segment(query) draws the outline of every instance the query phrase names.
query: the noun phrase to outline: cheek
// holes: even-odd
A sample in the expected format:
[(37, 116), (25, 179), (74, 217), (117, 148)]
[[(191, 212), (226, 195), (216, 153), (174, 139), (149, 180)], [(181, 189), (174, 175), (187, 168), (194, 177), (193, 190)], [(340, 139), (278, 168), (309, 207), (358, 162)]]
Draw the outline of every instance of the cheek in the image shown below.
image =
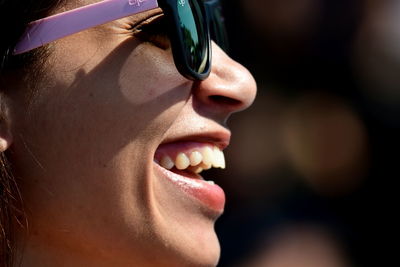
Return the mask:
[[(141, 191), (139, 179), (145, 179), (146, 175), (143, 166), (152, 162), (151, 153), (155, 150), (162, 138), (182, 109), (190, 93), (190, 83), (185, 82), (176, 72), (173, 65), (166, 55), (159, 52), (148, 53), (149, 49), (138, 49), (129, 54), (122, 47), (115, 51), (119, 56), (107, 57), (94, 67), (89, 70), (82, 68), (65, 76), (53, 76), (52, 86), (41, 91), (30, 108), (17, 114), (17, 123), (14, 132), (18, 133), (13, 150), (13, 162), (24, 184), (22, 193), (28, 195), (29, 209), (41, 214), (41, 220), (46, 220), (50, 215), (59, 218), (60, 222), (87, 214), (96, 214), (106, 217), (113, 209), (113, 214), (124, 211), (125, 205), (114, 205), (134, 195), (136, 199), (132, 202), (144, 207), (145, 203), (140, 202), (146, 192)], [(56, 215), (61, 206), (66, 211), (64, 215)], [(61, 73), (57, 69), (53, 69), (53, 73)], [(75, 207), (81, 207), (81, 211)]]
[[(82, 62), (82, 55), (77, 54), (67, 57), (66, 64), (58, 60), (56, 66), (52, 70), (50, 86), (40, 92), (40, 96), (35, 100), (35, 104), (28, 113), (32, 116), (25, 121), (30, 136), (35, 136), (39, 139), (44, 137), (42, 133), (47, 132), (46, 139), (61, 146), (65, 143), (82, 145), (101, 141), (104, 149), (108, 146), (119, 148), (135, 140), (143, 139), (143, 144), (150, 137), (161, 136), (174, 121), (190, 94), (191, 84), (177, 73), (170, 51), (157, 48), (150, 44), (145, 43), (134, 46), (131, 42), (124, 42), (106, 55), (90, 55), (87, 63), (82, 65), (72, 64), (72, 57), (77, 57), (77, 62)], [(105, 150), (102, 154), (115, 151)], [(52, 135), (54, 140), (49, 140)]]
[[(130, 54), (120, 68), (119, 77), (120, 92), (128, 102), (139, 104), (145, 104), (162, 99), (170, 99), (171, 102), (177, 102), (185, 99), (189, 96), (190, 90), (190, 83), (182, 77), (177, 71), (173, 61), (171, 51), (158, 48), (149, 43), (144, 43), (135, 49), (135, 52)], [(141, 88), (141, 90), (132, 90), (132, 86)]]

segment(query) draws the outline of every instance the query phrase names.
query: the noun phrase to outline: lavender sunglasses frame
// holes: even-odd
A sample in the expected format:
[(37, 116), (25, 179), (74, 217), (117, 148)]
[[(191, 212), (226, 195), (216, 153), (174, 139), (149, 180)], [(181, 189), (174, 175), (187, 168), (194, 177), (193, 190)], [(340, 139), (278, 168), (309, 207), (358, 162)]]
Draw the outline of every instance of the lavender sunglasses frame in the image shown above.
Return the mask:
[(160, 7), (159, 6), (157, 0), (106, 0), (88, 5), (31, 22), (20, 40), (15, 47), (13, 52), (15, 55), (23, 53), (44, 45), (61, 38), (84, 30), (93, 27), (122, 18)]

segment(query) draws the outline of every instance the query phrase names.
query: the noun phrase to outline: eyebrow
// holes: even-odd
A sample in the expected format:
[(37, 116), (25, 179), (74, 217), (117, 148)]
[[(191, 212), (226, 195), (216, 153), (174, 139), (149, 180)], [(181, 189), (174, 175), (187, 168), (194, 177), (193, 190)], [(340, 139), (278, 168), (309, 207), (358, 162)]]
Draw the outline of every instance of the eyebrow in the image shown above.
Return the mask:
[(84, 6), (31, 22), (28, 26), (20, 41), (16, 45), (13, 52), (14, 55), (23, 53), (69, 35), (79, 32), (86, 29), (125, 17), (139, 13), (159, 7), (157, 0), (106, 0)]

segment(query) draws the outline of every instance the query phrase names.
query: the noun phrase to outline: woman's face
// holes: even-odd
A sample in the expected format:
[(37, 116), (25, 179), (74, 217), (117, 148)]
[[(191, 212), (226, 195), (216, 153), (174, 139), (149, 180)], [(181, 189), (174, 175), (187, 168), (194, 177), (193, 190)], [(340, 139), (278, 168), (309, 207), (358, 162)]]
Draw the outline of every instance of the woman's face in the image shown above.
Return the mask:
[[(132, 35), (130, 25), (147, 19), (151, 21), (161, 10), (154, 10), (106, 24), (62, 39), (52, 44), (52, 53), (42, 68), (46, 76), (38, 82), (38, 92), (31, 99), (21, 89), (10, 95), (11, 132), (13, 139), (9, 154), (18, 179), (29, 223), (29, 233), (25, 255), (33, 262), (42, 262), (50, 256), (53, 263), (61, 261), (68, 267), (90, 262), (94, 266), (113, 264), (113, 266), (179, 265), (215, 265), (219, 257), (219, 244), (213, 228), (215, 220), (223, 212), (224, 194), (219, 187), (206, 182), (188, 171), (169, 171), (158, 164), (166, 155), (173, 159), (180, 153), (190, 156), (193, 150), (205, 154), (206, 147), (224, 149), (229, 142), (230, 134), (225, 125), (228, 115), (249, 106), (255, 97), (255, 82), (247, 70), (231, 59), (213, 42), (212, 74), (204, 81), (192, 82), (180, 75), (174, 65), (169, 44), (157, 37), (143, 40)], [(71, 8), (88, 4), (83, 1), (69, 3)]]

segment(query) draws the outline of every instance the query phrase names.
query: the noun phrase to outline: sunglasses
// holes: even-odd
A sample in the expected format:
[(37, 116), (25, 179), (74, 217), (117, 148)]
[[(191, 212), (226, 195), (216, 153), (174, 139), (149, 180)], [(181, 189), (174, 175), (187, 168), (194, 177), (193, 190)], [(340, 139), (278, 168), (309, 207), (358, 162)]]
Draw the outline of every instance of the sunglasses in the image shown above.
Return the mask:
[(211, 37), (222, 49), (227, 50), (227, 38), (219, 0), (107, 0), (99, 2), (48, 17), (29, 23), (26, 31), (14, 49), (14, 54), (21, 54), (69, 35), (109, 22), (156, 8), (161, 8), (169, 25), (167, 33), (171, 42), (172, 51), (175, 64), (179, 72), (188, 79), (195, 80), (203, 80), (208, 77), (211, 69)]

